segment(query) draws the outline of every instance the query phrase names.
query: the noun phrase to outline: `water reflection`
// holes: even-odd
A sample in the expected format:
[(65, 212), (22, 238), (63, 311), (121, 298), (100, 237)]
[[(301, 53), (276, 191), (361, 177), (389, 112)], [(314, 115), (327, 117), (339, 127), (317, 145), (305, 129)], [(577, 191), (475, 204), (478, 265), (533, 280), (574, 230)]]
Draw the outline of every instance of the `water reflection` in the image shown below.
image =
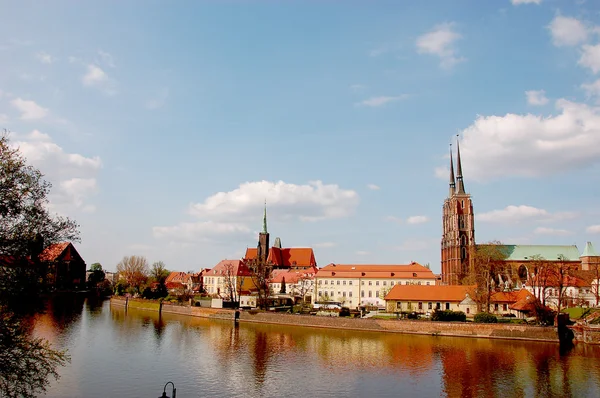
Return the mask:
[(560, 352), (558, 344), (371, 333), (258, 324), (236, 324), (228, 321), (216, 321), (131, 309), (127, 312), (121, 307), (110, 307), (108, 302), (79, 304), (75, 302), (67, 309), (54, 309), (36, 320), (36, 330), (52, 330), (56, 341), (69, 349), (73, 358), (72, 366), (61, 371), (63, 378), (52, 386), (48, 396), (94, 396), (99, 395), (152, 396), (169, 380), (174, 380), (180, 396), (257, 396), (396, 396), (400, 395), (469, 397), (494, 396), (600, 396), (600, 347), (577, 345), (568, 352)]

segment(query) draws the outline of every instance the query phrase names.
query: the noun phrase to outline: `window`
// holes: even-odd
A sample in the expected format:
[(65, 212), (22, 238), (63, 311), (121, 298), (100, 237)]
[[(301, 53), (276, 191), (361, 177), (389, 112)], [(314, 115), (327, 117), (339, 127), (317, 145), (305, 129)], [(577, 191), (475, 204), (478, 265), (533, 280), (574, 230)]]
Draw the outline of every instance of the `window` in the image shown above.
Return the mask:
[(331, 297), (334, 297), (334, 291), (331, 291), (330, 294)]
[(394, 281), (390, 281), (390, 286), (394, 286)]
[(497, 302), (494, 306), (494, 310), (497, 311), (498, 311), (499, 307), (498, 303)]
[(387, 281), (383, 281), (383, 286), (386, 286), (387, 285)]
[(328, 280), (325, 280), (324, 283), (326, 286), (328, 284)]
[(503, 304), (503, 311), (507, 311), (508, 310), (508, 306), (505, 302), (505, 304)]
[(439, 310), (441, 309), (441, 304), (442, 303), (438, 302), (436, 304), (436, 309)]
[(428, 305), (428, 309), (431, 310), (432, 308), (432, 302), (429, 302)]
[(365, 290), (361, 291), (361, 297), (365, 297), (365, 292), (363, 291)]
[(372, 297), (372, 291), (369, 291), (368, 293), (368, 297)]
[(348, 284), (351, 285), (353, 284), (351, 279), (349, 282), (348, 280)]
[(342, 294), (343, 297), (346, 297), (346, 293), (345, 290)]
[(362, 282), (361, 280), (361, 285), (364, 285), (365, 284), (364, 279)]
[(340, 285), (340, 280), (337, 280), (337, 285)]
[(466, 314), (470, 314), (470, 309), (468, 306), (466, 309)]
[(318, 293), (318, 296), (322, 296), (323, 294), (322, 290), (321, 292), (320, 290)]
[(380, 292), (378, 291), (374, 292), (376, 293), (376, 297), (379, 298), (380, 294)]
[(321, 282), (323, 281), (319, 280), (318, 283), (318, 285), (321, 285)]
[(422, 302), (418, 302), (418, 309), (421, 310), (423, 309), (423, 304)]
[(343, 284), (344, 285), (348, 284), (347, 283), (344, 279)]
[(450, 310), (450, 303), (447, 302), (445, 306), (446, 311), (447, 310)]
[(427, 280), (426, 285), (429, 286), (430, 284), (429, 280), (428, 282)]
[(379, 286), (379, 281), (376, 281), (376, 286)]
[(397, 302), (397, 309), (402, 309), (402, 303), (401, 302)]
[(370, 279), (368, 284), (369, 284), (370, 287), (372, 285), (372, 281)]
[(421, 285), (421, 281), (417, 281), (419, 282), (416, 284)]
[(349, 291), (348, 293), (348, 297), (352, 297), (352, 291)]

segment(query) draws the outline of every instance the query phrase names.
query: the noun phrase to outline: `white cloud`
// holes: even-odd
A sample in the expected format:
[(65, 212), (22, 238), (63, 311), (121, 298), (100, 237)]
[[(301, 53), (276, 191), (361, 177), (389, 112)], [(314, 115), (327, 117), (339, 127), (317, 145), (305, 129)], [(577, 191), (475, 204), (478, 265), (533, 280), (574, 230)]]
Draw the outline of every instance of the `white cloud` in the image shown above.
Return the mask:
[(595, 45), (582, 45), (582, 54), (578, 62), (581, 65), (590, 69), (595, 74), (600, 71), (600, 44)]
[(337, 244), (334, 242), (323, 242), (319, 243), (313, 244), (313, 247), (318, 248), (328, 248), (335, 247)]
[(37, 59), (42, 63), (47, 64), (51, 64), (56, 61), (56, 58), (51, 55), (47, 53), (42, 51), (35, 54), (36, 59)]
[(463, 37), (460, 34), (454, 31), (455, 23), (445, 23), (436, 26), (433, 30), (417, 38), (416, 44), (418, 53), (423, 54), (430, 54), (438, 56), (440, 59), (440, 66), (444, 68), (450, 68), (466, 59), (458, 56), (455, 46), (455, 42)]
[(362, 256), (370, 254), (370, 252), (361, 250), (360, 251), (356, 251), (356, 254)]
[(14, 107), (21, 112), (20, 118), (23, 120), (33, 120), (42, 119), (49, 114), (49, 110), (40, 106), (33, 101), (29, 100), (24, 100), (20, 98), (17, 98), (11, 101), (10, 101), (13, 106)]
[(378, 107), (394, 101), (405, 99), (409, 96), (404, 94), (397, 96), (386, 96), (372, 97), (355, 104), (355, 105), (359, 106)]
[(552, 37), (553, 43), (556, 46), (574, 46), (586, 42), (589, 34), (589, 30), (583, 22), (575, 18), (557, 15), (548, 26)]
[(49, 197), (52, 208), (64, 214), (74, 207), (83, 211), (89, 212), (94, 210), (94, 206), (87, 201), (98, 192), (96, 177), (102, 165), (100, 157), (87, 157), (80, 154), (66, 152), (46, 134), (35, 130), (28, 134), (14, 134), (13, 146), (17, 147), (30, 164), (42, 171), (46, 179), (54, 185)]
[[(561, 99), (555, 102), (560, 112), (557, 116), (544, 117), (530, 114), (525, 115), (507, 114), (503, 116), (478, 116), (474, 123), (462, 131), (461, 154), (464, 169), (468, 178), (480, 181), (488, 181), (494, 178), (510, 176), (533, 177), (549, 175), (582, 168), (600, 162), (600, 147), (597, 143), (600, 139), (600, 108)], [(443, 168), (436, 168), (436, 175), (446, 179), (448, 174), (443, 172)]]
[(101, 51), (103, 50), (98, 50), (98, 54), (103, 63), (112, 68), (115, 68), (116, 66), (113, 59), (112, 55), (107, 52)]
[(586, 228), (586, 232), (592, 234), (600, 234), (600, 224), (598, 225), (593, 225), (589, 226)]
[(513, 5), (530, 4), (537, 4), (537, 5), (541, 4), (542, 0), (511, 0), (511, 2)]
[(371, 190), (380, 190), (380, 187), (378, 185), (374, 184), (367, 184), (367, 188)]
[(595, 98), (600, 98), (600, 79), (597, 80), (591, 83), (585, 83), (581, 85), (581, 88), (585, 91), (588, 98), (597, 97)]
[(220, 237), (226, 236), (237, 235), (241, 237), (250, 237), (252, 233), (251, 229), (241, 223), (227, 222), (201, 221), (199, 222), (187, 222), (181, 223), (175, 226), (159, 227), (153, 227), (153, 236), (159, 239), (166, 239), (175, 242), (195, 242), (202, 241), (207, 242), (212, 241)]
[(500, 210), (495, 210), (487, 212), (476, 214), (475, 217), (477, 221), (500, 223), (516, 223), (524, 221), (532, 221), (553, 222), (560, 221), (577, 217), (577, 213), (571, 212), (561, 212), (551, 213), (546, 210), (530, 206), (524, 205), (514, 206), (516, 205), (510, 205), (505, 208)]
[(539, 227), (535, 229), (534, 233), (540, 235), (565, 236), (573, 234), (570, 231), (562, 229), (558, 229), (543, 227)]
[(533, 90), (529, 91), (525, 92), (527, 98), (528, 104), (536, 106), (540, 106), (544, 105), (548, 103), (548, 98), (546, 98), (544, 90)]
[(418, 224), (425, 223), (430, 220), (429, 219), (427, 216), (417, 215), (419, 216), (414, 216), (408, 217), (407, 222), (409, 224)]
[(223, 218), (232, 217), (236, 219), (244, 216), (253, 219), (260, 213), (266, 199), (269, 214), (285, 219), (295, 218), (305, 221), (313, 221), (325, 219), (346, 217), (353, 214), (359, 202), (359, 195), (354, 190), (345, 190), (334, 184), (324, 184), (320, 181), (312, 181), (304, 185), (299, 185), (282, 182), (259, 181), (242, 183), (237, 189), (227, 192), (220, 192), (208, 198), (202, 203), (192, 204), (190, 208), (190, 213), (199, 217), (216, 217)]
[(401, 218), (394, 216), (388, 216), (384, 219), (387, 221), (391, 222), (402, 223), (403, 220)]
[(112, 95), (116, 94), (115, 84), (113, 80), (98, 66), (90, 63), (87, 67), (87, 72), (82, 78), (82, 83), (86, 86), (91, 87), (95, 87), (99, 89), (108, 95)]

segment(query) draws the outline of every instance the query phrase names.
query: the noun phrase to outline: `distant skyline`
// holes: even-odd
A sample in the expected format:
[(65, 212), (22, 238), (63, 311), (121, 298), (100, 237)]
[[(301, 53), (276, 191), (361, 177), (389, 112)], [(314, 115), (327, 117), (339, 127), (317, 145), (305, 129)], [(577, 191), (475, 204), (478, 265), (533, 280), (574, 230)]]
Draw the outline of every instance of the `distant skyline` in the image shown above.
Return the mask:
[(0, 2), (4, 34), (0, 41), (0, 127), (11, 131), (11, 140), (52, 184), (51, 209), (74, 218), (81, 226), (82, 242), (75, 245), (87, 264), (98, 262), (111, 271), (124, 255), (145, 255), (150, 263), (161, 259), (170, 270), (186, 271), (215, 266), (222, 259), (241, 259), (247, 247), (256, 247), (266, 199), (271, 240), (280, 237), (284, 247), (313, 247), (319, 267), (332, 263), (430, 263), (433, 272), (440, 272), (441, 206), (448, 193), (449, 147), (459, 135), (465, 188), (473, 197), (476, 242), (498, 240), (508, 244), (576, 244), (582, 252), (587, 240), (600, 247), (600, 3), (590, 1), (520, 0), (444, 2), (184, 1), (168, 4), (158, 1), (96, 2)]

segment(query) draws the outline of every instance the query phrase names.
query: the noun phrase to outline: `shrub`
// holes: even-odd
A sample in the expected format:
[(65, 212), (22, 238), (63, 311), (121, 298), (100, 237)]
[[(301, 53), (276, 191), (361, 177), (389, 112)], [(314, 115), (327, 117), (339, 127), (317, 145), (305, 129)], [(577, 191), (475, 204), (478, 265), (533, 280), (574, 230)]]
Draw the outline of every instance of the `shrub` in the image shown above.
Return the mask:
[(474, 317), (474, 322), (479, 323), (497, 323), (498, 321), (497, 317), (495, 315), (488, 313), (483, 312), (476, 314)]
[(432, 313), (431, 320), (434, 321), (443, 321), (447, 322), (452, 321), (466, 322), (466, 315), (464, 312), (460, 311), (445, 310), (441, 311), (437, 310)]
[(411, 312), (413, 313), (408, 313), (407, 315), (407, 319), (418, 319), (418, 314), (415, 312)]

